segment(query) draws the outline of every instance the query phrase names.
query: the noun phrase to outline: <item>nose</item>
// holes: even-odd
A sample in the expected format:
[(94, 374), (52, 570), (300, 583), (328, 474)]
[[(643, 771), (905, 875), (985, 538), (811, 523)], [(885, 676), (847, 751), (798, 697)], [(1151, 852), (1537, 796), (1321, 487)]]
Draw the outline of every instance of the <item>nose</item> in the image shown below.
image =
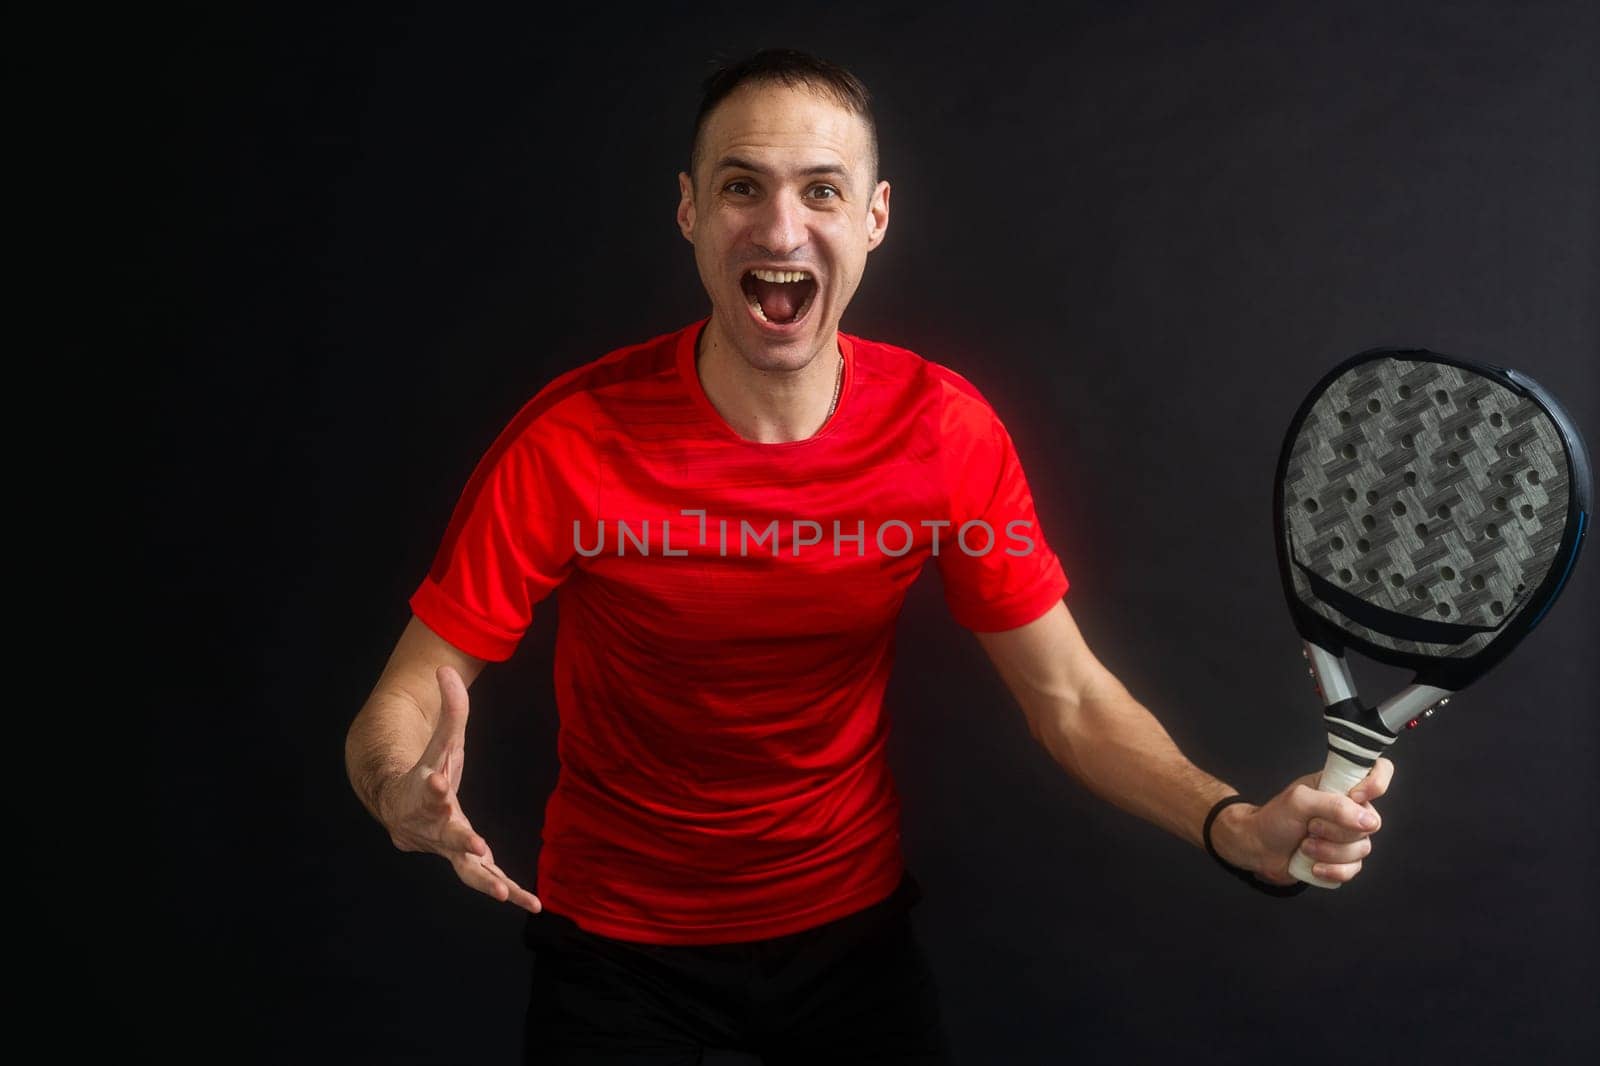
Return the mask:
[(751, 239), (764, 253), (775, 258), (785, 257), (805, 244), (806, 238), (804, 207), (796, 197), (782, 193), (771, 197), (760, 207), (751, 232)]

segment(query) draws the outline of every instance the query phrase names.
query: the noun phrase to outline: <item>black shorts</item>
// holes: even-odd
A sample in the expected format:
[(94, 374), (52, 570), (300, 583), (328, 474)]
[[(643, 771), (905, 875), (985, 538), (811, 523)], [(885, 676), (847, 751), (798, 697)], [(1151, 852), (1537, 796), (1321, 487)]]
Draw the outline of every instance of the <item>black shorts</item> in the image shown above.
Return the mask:
[(526, 917), (524, 940), (532, 955), (532, 986), (524, 1033), (524, 1058), (528, 1064), (700, 1064), (705, 1051), (739, 1051), (759, 1056), (764, 1066), (890, 1063), (951, 1064), (935, 980), (908, 916), (922, 892), (908, 870), (894, 893), (885, 900), (843, 918), (795, 933), (763, 940), (707, 945), (658, 945), (619, 940), (584, 931), (569, 918), (550, 911)]

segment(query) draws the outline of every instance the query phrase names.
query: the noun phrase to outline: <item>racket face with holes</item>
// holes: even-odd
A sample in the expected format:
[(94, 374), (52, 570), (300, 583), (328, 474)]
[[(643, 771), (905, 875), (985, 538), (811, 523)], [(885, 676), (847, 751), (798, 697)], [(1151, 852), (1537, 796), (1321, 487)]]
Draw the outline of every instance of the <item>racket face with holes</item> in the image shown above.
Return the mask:
[(1536, 383), (1515, 371), (1475, 364), (1423, 350), (1377, 349), (1353, 357), (1332, 370), (1307, 397), (1290, 426), (1278, 464), (1274, 506), (1280, 573), (1300, 635), (1338, 655), (1350, 646), (1377, 660), (1415, 669), (1418, 683), (1458, 691), (1502, 658), (1541, 620), (1567, 581), (1591, 514), (1589, 461), (1581, 437), (1562, 408)]

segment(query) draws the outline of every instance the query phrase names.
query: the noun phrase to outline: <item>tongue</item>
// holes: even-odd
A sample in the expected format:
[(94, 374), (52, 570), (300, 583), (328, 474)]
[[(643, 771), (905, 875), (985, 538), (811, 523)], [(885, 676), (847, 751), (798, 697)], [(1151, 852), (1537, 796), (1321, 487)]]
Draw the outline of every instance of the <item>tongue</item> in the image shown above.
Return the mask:
[(752, 278), (754, 293), (761, 305), (763, 312), (769, 321), (780, 324), (792, 321), (802, 304), (812, 282), (774, 283)]

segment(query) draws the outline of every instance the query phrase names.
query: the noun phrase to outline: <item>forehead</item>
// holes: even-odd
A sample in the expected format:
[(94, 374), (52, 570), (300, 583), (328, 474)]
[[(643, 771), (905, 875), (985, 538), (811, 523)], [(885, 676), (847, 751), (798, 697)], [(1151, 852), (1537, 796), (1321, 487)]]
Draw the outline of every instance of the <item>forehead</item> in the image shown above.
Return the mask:
[(867, 160), (870, 139), (864, 119), (824, 95), (803, 87), (793, 88), (780, 84), (747, 84), (719, 104), (707, 119), (703, 132), (703, 156), (712, 169), (725, 155), (734, 155), (767, 165), (837, 163), (852, 171)]

